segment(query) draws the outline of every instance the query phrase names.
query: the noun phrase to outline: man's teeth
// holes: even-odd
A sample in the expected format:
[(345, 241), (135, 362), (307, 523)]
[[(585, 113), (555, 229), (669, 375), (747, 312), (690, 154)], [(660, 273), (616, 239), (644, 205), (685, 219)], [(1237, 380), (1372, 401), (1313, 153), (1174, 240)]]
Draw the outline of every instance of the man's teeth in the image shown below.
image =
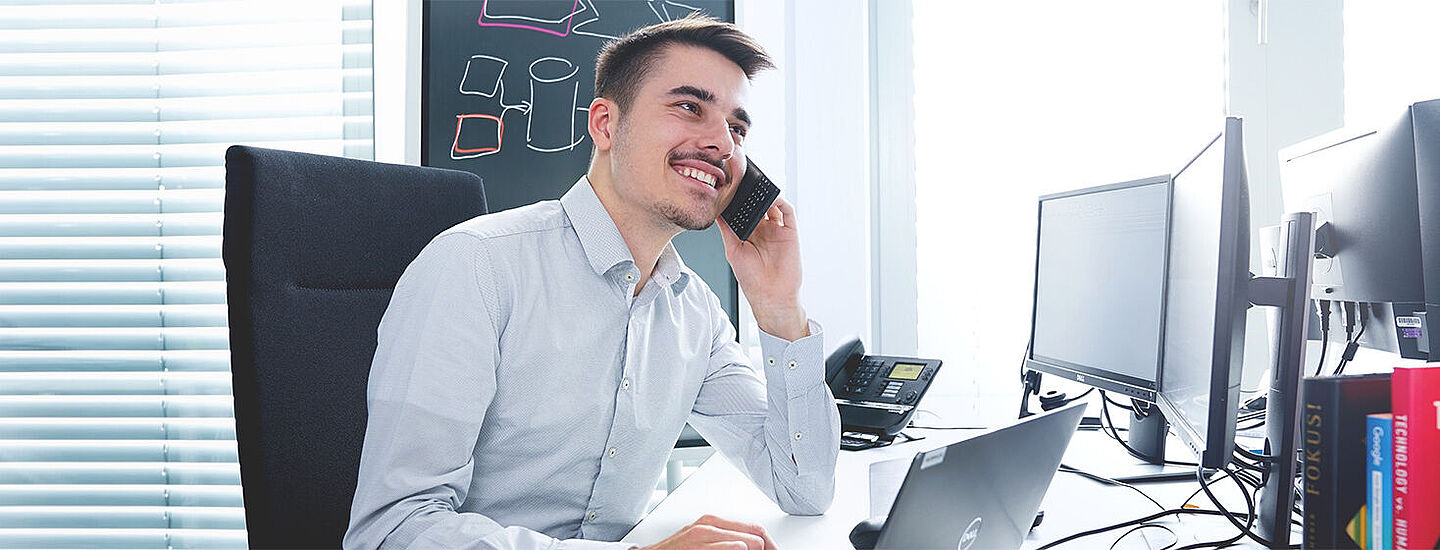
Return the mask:
[(678, 172), (683, 175), (702, 181), (713, 187), (717, 184), (717, 179), (712, 174), (696, 169), (688, 167), (679, 167)]

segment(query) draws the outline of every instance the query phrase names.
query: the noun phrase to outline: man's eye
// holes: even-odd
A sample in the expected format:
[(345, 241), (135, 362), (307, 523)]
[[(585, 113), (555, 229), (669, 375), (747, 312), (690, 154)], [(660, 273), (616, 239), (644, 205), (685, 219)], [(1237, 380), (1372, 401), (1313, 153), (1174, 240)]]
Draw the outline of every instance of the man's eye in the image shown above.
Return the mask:
[(698, 112), (699, 108), (697, 104), (690, 102), (682, 102), (676, 105), (685, 110), (692, 112)]
[(741, 125), (732, 125), (729, 129), (736, 134), (741, 137), (746, 137), (747, 129)]

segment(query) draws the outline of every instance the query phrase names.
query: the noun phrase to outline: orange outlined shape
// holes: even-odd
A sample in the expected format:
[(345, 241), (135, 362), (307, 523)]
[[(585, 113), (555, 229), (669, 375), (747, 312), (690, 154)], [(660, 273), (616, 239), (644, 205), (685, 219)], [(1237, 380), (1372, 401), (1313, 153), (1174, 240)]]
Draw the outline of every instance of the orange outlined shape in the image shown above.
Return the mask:
[[(452, 146), (451, 158), (457, 160), (482, 156), (498, 152), (503, 144), (503, 133), (504, 123), (500, 116), (485, 114), (461, 114), (456, 116), (457, 120), (454, 142)], [(494, 121), (496, 128), (495, 146), (491, 147), (467, 148), (460, 148), (461, 127), (466, 119), (482, 119)]]

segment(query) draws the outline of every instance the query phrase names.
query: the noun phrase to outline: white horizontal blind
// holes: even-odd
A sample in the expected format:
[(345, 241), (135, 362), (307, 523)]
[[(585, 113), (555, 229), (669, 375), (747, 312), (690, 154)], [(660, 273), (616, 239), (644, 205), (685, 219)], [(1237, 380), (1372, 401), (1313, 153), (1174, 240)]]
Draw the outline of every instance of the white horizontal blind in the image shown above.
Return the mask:
[(371, 0), (69, 0), (0, 0), (0, 547), (244, 547), (246, 542), (232, 414), (221, 241), (225, 148), (240, 144), (373, 159)]

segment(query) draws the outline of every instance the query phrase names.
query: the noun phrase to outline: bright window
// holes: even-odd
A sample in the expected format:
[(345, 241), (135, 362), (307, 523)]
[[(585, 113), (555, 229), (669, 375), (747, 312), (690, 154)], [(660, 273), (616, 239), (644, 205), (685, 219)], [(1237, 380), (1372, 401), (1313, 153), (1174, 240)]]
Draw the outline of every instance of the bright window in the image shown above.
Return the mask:
[(914, 13), (918, 330), (919, 355), (946, 358), (946, 367), (931, 394), (971, 405), (974, 418), (996, 422), (1014, 417), (1018, 403), (1019, 369), (1029, 331), (1038, 195), (1176, 172), (1220, 130), (1225, 112), (1225, 21), (1223, 2), (1193, 2), (1028, 0), (1016, 2), (916, 2)]
[(242, 144), (364, 158), (373, 157), (370, 0), (241, 1), (237, 0), (13, 0), (0, 7), (0, 547), (94, 547), (127, 548), (245, 547), (246, 539), (232, 416), (224, 274), (220, 258), (225, 148)]

